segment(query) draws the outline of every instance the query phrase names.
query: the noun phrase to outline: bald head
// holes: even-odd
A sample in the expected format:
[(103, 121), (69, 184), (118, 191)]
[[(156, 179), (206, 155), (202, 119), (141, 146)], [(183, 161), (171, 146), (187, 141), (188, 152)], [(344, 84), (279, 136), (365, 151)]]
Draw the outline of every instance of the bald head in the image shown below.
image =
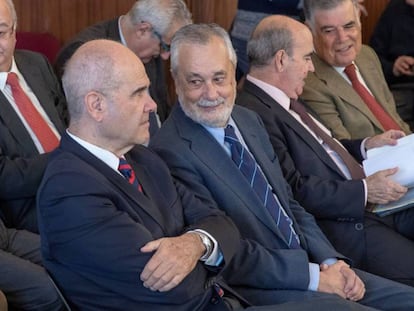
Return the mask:
[(142, 75), (145, 75), (145, 70), (143, 64), (135, 54), (128, 48), (117, 42), (109, 40), (93, 40), (84, 44), (77, 50), (66, 64), (62, 80), (63, 86), (67, 100), (72, 123), (79, 119), (84, 109), (84, 99), (87, 94), (92, 91), (96, 91), (108, 95), (119, 88), (122, 83), (125, 70), (135, 70)]
[(62, 80), (65, 93), (67, 98), (70, 115), (70, 121), (69, 132), (93, 144), (120, 156), (137, 144), (147, 144), (149, 139), (149, 113), (156, 110), (156, 105), (148, 93), (149, 81), (142, 62), (131, 50), (119, 43), (107, 40), (94, 40), (86, 43), (79, 48), (67, 63)]
[(257, 26), (252, 34), (247, 46), (247, 52), (251, 67), (262, 67), (270, 64), (277, 51), (284, 50), (288, 55), (292, 55), (293, 46), (294, 44), (295, 34), (308, 31), (306, 26), (295, 20), (286, 16), (278, 15), (272, 15), (263, 19)]

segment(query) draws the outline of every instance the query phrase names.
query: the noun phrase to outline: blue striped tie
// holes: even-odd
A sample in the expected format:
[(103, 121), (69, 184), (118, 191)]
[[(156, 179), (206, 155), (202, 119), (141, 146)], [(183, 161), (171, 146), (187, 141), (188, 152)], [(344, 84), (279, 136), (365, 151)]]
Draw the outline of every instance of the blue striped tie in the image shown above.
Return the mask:
[(224, 140), (230, 144), (232, 159), (245, 177), (250, 183), (251, 186), (259, 197), (262, 202), (275, 221), (280, 231), (286, 240), (290, 248), (300, 248), (299, 239), (292, 226), (292, 220), (285, 212), (275, 197), (271, 187), (268, 183), (256, 162), (253, 158), (240, 142), (235, 134), (234, 128), (229, 124), (225, 129), (225, 136)]

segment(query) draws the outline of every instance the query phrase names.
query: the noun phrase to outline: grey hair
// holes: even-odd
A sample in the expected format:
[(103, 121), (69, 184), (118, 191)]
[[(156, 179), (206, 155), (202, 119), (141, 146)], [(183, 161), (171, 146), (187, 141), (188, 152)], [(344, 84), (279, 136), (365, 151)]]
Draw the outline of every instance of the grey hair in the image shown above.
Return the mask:
[(192, 23), (191, 15), (185, 3), (181, 0), (137, 0), (133, 6), (127, 14), (132, 24), (136, 25), (142, 22), (147, 22), (151, 24), (155, 31), (157, 31), (161, 36), (166, 35), (171, 27), (176, 23), (178, 23), (186, 25)]
[(212, 37), (217, 37), (221, 38), (224, 42), (228, 53), (229, 58), (235, 69), (237, 64), (237, 57), (233, 47), (229, 36), (226, 30), (216, 24), (191, 24), (183, 27), (177, 31), (172, 40), (171, 47), (171, 69), (174, 75), (177, 73), (180, 48), (180, 46), (184, 44), (188, 44), (207, 45), (210, 41)]
[(305, 18), (305, 19), (309, 26), (313, 29), (314, 27), (314, 17), (315, 11), (320, 10), (329, 10), (335, 8), (341, 4), (349, 1), (353, 3), (354, 7), (358, 10), (358, 4), (357, 0), (304, 0), (303, 6), (303, 10)]
[(247, 45), (247, 53), (251, 67), (262, 67), (268, 65), (279, 50), (285, 50), (288, 56), (292, 56), (293, 52), (294, 39), (291, 30), (284, 24), (277, 26), (273, 25), (264, 30), (259, 31), (255, 30), (252, 34)]
[(7, 0), (5, 1), (11, 13), (12, 17), (13, 26), (13, 30), (16, 30), (17, 26), (17, 15), (14, 4), (12, 0)]
[(90, 47), (87, 53), (81, 46), (66, 63), (64, 72), (62, 78), (62, 83), (67, 102), (71, 121), (78, 122), (84, 111), (84, 98), (89, 92), (94, 91), (101, 93), (109, 97), (121, 86), (122, 78), (117, 70), (116, 61), (112, 55), (111, 57), (111, 52), (106, 49), (94, 49), (92, 53)]

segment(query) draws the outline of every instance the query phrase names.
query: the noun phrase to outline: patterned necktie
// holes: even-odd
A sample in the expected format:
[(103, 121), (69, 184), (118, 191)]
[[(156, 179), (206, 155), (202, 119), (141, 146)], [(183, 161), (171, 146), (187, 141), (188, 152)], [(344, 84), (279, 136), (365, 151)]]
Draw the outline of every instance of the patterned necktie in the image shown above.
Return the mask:
[(34, 106), (31, 100), (23, 90), (20, 85), (16, 73), (10, 72), (7, 79), (6, 83), (11, 87), (13, 97), (18, 108), (20, 112), (38, 139), (43, 148), (45, 152), (49, 152), (56, 148), (59, 144), (59, 140), (45, 120)]
[(393, 129), (400, 130), (400, 127), (383, 108), (359, 80), (357, 76), (356, 69), (354, 65), (355, 64), (351, 64), (346, 67), (344, 71), (350, 80), (354, 89), (362, 99), (373, 114), (383, 127), (386, 130)]
[(319, 127), (314, 120), (310, 117), (305, 108), (299, 101), (295, 100), (291, 100), (290, 108), (298, 114), (303, 122), (325, 143), (340, 156), (344, 163), (347, 167), (353, 180), (356, 180), (366, 178), (362, 168), (358, 163), (349, 153), (346, 149), (345, 149), (334, 139)]
[(119, 163), (118, 170), (128, 181), (128, 182), (139, 190), (139, 192), (143, 192), (142, 187), (138, 181), (138, 180), (135, 175), (135, 173), (132, 168), (130, 164), (127, 162), (125, 158), (121, 157), (119, 160)]
[(234, 128), (229, 124), (225, 129), (225, 135), (224, 140), (230, 144), (232, 159), (236, 165), (248, 181), (255, 192), (259, 197), (263, 204), (275, 221), (277, 226), (287, 242), (290, 248), (300, 248), (299, 239), (292, 226), (292, 220), (285, 212), (275, 197), (271, 187), (268, 183), (253, 157), (249, 153), (240, 142), (235, 134)]

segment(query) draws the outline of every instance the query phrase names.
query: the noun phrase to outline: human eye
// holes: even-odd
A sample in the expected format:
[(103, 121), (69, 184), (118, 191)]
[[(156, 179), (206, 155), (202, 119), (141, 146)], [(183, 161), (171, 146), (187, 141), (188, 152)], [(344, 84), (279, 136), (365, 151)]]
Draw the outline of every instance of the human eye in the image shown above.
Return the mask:
[(346, 23), (348, 24), (344, 25), (344, 29), (346, 30), (350, 30), (355, 28), (355, 24), (356, 26), (355, 22), (349, 22), (351, 23)]
[(197, 88), (201, 87), (202, 83), (203, 85), (203, 80), (198, 78), (192, 78), (187, 80), (188, 85), (192, 88)]
[(4, 38), (6, 36), (7, 32), (7, 31), (0, 30), (0, 38)]
[(321, 29), (322, 34), (328, 35), (333, 33), (335, 30), (335, 28), (333, 27), (325, 27)]
[(223, 75), (218, 76), (214, 77), (213, 81), (217, 84), (222, 84), (225, 80), (226, 77)]

